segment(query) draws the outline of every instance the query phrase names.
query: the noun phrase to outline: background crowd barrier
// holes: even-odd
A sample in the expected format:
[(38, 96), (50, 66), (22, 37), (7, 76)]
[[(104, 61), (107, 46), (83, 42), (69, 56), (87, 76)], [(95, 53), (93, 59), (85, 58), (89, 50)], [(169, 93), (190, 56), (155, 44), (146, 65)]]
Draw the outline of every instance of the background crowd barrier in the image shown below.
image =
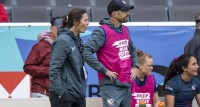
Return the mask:
[[(3, 98), (5, 99), (0, 99), (0, 107), (17, 107), (15, 106), (20, 107), (50, 107), (50, 104), (49, 99), (45, 98), (47, 99), (43, 98), (44, 99), (38, 98), (25, 98), (15, 99), (11, 99)], [(102, 107), (102, 101), (101, 97), (87, 97), (86, 100), (86, 107)], [(193, 107), (198, 107), (198, 106), (195, 99), (194, 101), (193, 99)], [(164, 102), (164, 100), (165, 102), (164, 97), (159, 97), (160, 101)]]
[[(0, 107), (50, 107), (50, 103), (48, 98), (22, 98), (18, 99), (0, 99)], [(91, 98), (86, 98), (86, 104), (87, 106), (85, 107), (102, 107), (102, 101), (100, 97), (89, 97)]]
[[(24, 62), (32, 47), (37, 41), (36, 39), (39, 32), (50, 29), (50, 23), (0, 23), (0, 60), (0, 98), (30, 98), (30, 76), (24, 74), (23, 70), (23, 66)], [(176, 57), (182, 54), (184, 46), (188, 40), (192, 37), (195, 29), (194, 24), (196, 23), (192, 22), (145, 22), (141, 23), (137, 22), (129, 22), (129, 23), (124, 24), (128, 26), (131, 35), (131, 39), (132, 39), (136, 48), (141, 50), (152, 55), (154, 59), (154, 69), (152, 73), (155, 77), (156, 81), (159, 85), (160, 90), (161, 88), (166, 70), (172, 60)], [(89, 97), (100, 97), (99, 89), (97, 79), (97, 72), (95, 71), (86, 64), (86, 68), (88, 72), (88, 84), (86, 96)], [(85, 43), (90, 36), (93, 30), (99, 26), (98, 23), (90, 23), (90, 24), (86, 32), (81, 34), (82, 39), (83, 39)], [(159, 89), (159, 95), (162, 96), (161, 92)]]

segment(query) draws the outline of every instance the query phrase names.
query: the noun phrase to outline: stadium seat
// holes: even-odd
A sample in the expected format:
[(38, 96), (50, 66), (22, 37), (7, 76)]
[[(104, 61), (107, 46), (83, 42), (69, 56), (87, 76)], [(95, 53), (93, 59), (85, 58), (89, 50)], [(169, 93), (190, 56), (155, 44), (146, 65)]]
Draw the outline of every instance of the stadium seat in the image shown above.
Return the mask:
[(98, 22), (103, 18), (109, 18), (108, 11), (107, 13), (107, 8), (105, 7), (92, 7), (91, 9), (91, 13), (92, 21), (94, 22)]
[(168, 6), (168, 0), (133, 0), (135, 6)]
[[(111, 0), (95, 0), (95, 6), (107, 6)], [(126, 3), (129, 4), (130, 4), (130, 1), (129, 0), (125, 0)]]
[(5, 9), (7, 12), (9, 18), (9, 22), (13, 21), (12, 20), (11, 13), (12, 8), (10, 7), (5, 7)]
[(50, 16), (48, 11), (47, 8), (43, 7), (13, 7), (12, 12), (12, 22), (50, 22)]
[(91, 1), (89, 0), (55, 0), (56, 6), (91, 6)]
[(178, 22), (183, 21), (193, 21), (195, 20), (194, 16), (195, 18), (196, 14), (200, 12), (200, 6), (173, 6), (169, 7), (169, 17), (170, 21), (180, 21)]
[(16, 5), (19, 6), (51, 6), (51, 0), (16, 0)]
[(163, 6), (135, 6), (135, 8), (129, 12), (132, 12), (130, 13), (131, 21), (134, 22), (159, 22), (168, 21), (167, 11), (167, 7)]
[(12, 0), (0, 0), (1, 3), (5, 6), (12, 6), (13, 5)]
[(200, 7), (200, 0), (172, 0), (172, 5), (175, 6), (188, 5), (199, 5)]
[[(52, 17), (55, 17), (68, 15), (69, 11), (71, 11), (73, 9), (77, 7), (67, 7), (61, 6), (55, 6), (57, 7), (53, 7), (52, 10)], [(89, 20), (91, 19), (90, 14), (90, 9), (85, 7), (78, 7), (76, 8), (82, 8), (86, 10), (88, 14)]]

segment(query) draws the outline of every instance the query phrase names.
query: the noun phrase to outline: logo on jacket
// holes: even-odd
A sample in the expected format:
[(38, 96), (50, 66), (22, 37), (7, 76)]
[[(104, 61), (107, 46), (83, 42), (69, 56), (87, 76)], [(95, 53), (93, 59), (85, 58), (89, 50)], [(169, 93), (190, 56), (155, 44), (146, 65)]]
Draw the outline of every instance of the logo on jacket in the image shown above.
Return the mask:
[(70, 50), (75, 51), (75, 46), (70, 48), (72, 49)]
[(123, 0), (121, 1), (125, 4), (127, 3)]

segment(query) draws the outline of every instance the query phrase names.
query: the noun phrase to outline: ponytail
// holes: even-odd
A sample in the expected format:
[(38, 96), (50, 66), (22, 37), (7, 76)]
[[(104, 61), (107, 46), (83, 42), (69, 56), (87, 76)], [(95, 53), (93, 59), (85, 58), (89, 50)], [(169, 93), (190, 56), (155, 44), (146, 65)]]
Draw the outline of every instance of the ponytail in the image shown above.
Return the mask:
[(178, 70), (179, 72), (178, 68), (179, 70), (178, 64), (179, 66), (178, 61), (179, 60), (174, 60), (177, 58), (175, 58), (171, 63), (167, 71), (164, 79), (163, 90), (165, 90), (166, 83), (173, 77), (179, 73)]
[(152, 56), (146, 53), (142, 52), (143, 51), (138, 49), (136, 52), (138, 57), (138, 63), (142, 65), (146, 63), (146, 57), (151, 58), (152, 60)]
[(68, 16), (63, 16), (62, 25), (61, 27), (63, 28), (67, 26), (68, 22)]

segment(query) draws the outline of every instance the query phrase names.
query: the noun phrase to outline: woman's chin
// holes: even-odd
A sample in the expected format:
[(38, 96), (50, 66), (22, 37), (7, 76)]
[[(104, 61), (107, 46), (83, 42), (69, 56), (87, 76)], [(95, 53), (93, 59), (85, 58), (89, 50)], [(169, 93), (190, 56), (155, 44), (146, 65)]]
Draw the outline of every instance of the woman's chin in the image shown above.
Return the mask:
[(198, 74), (198, 72), (196, 71), (194, 71), (193, 76), (197, 76)]

